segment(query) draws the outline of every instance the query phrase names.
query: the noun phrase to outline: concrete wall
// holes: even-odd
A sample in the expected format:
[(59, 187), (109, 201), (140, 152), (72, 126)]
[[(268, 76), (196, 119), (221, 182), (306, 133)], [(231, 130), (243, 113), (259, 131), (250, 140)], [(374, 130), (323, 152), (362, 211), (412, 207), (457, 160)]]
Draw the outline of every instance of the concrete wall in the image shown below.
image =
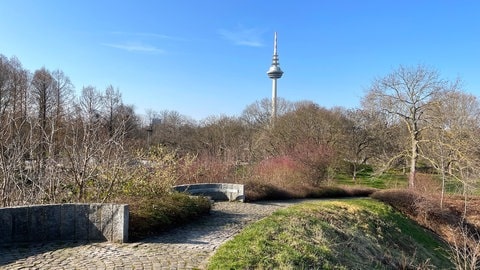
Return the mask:
[(120, 243), (128, 241), (128, 224), (129, 216), (128, 205), (108, 204), (55, 204), (51, 205), (35, 205), (18, 207), (0, 208), (0, 244), (4, 243), (25, 242), (37, 242), (59, 240), (79, 240), (96, 241), (100, 240)]
[(232, 201), (245, 201), (244, 185), (240, 184), (222, 183), (203, 183), (201, 184), (190, 184), (174, 186), (173, 189), (179, 192), (184, 192), (193, 195), (200, 195), (207, 196), (214, 200), (218, 200), (221, 201), (225, 200)]

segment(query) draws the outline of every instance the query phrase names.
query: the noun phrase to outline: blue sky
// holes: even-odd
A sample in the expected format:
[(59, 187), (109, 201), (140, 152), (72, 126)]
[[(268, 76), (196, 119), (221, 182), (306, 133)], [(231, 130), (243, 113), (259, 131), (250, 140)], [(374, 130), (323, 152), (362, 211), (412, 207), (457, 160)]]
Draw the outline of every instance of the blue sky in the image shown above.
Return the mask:
[(173, 110), (198, 120), (217, 115), (239, 116), (245, 107), (258, 100), (271, 97), (271, 82), (266, 73), (271, 63), (274, 31), (278, 31), (278, 54), (284, 75), (278, 82), (278, 96), (291, 101), (309, 100), (328, 108), (339, 106), (350, 108), (358, 107), (361, 99), (374, 78), (384, 76), (400, 65), (412, 66), (423, 64), (438, 70), (444, 79), (454, 80), (460, 76), (467, 92), (480, 97), (480, 1), (449, 1), (331, 0), (265, 1), (251, 0), (126, 0), (122, 1), (104, 0), (0, 0), (0, 53), (8, 57), (17, 56), (27, 70), (34, 71), (44, 66), (51, 70), (59, 69), (69, 76), (78, 93), (84, 86), (92, 85), (103, 91), (109, 84), (119, 89), (125, 103), (134, 105), (140, 115), (148, 108), (156, 111)]

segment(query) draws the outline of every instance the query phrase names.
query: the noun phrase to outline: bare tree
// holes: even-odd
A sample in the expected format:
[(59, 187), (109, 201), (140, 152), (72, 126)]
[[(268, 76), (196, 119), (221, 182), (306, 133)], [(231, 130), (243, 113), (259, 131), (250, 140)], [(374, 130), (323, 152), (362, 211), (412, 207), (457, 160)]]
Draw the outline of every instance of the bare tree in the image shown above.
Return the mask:
[[(272, 106), (271, 104), (271, 100), (267, 98), (254, 102), (253, 104), (249, 105), (243, 110), (241, 118), (249, 124), (250, 126), (260, 128), (265, 128), (269, 126), (271, 115), (271, 110)], [(289, 102), (282, 98), (278, 98), (277, 103), (277, 115), (282, 115), (294, 109), (294, 103)]]
[(10, 91), (12, 82), (12, 69), (10, 65), (10, 61), (4, 56), (0, 54), (0, 117), (4, 116), (6, 112), (9, 105), (11, 99), (11, 95)]
[(240, 160), (244, 160), (245, 149), (248, 149), (248, 140), (244, 123), (239, 119), (235, 117), (222, 116), (214, 117), (213, 116), (204, 120), (201, 124), (199, 130), (199, 138), (205, 150), (210, 156), (215, 157), (224, 162), (228, 162), (233, 164)]
[(164, 110), (159, 112), (151, 112), (150, 126), (152, 134), (152, 144), (160, 144), (168, 147), (172, 149), (180, 149), (183, 151), (193, 151), (196, 149), (197, 145), (195, 137), (196, 127), (195, 121), (188, 117), (176, 111)]
[(105, 201), (112, 195), (125, 178), (129, 177), (126, 165), (129, 159), (128, 149), (126, 146), (127, 134), (130, 118), (129, 113), (132, 113), (127, 106), (123, 106), (120, 98), (114, 102), (105, 100), (116, 99), (114, 92), (111, 96), (103, 95), (93, 87), (84, 87), (81, 95), (75, 106), (75, 116), (71, 118), (65, 138), (63, 148), (67, 173), (73, 181), (69, 188), (78, 201)]
[(376, 153), (373, 145), (376, 140), (378, 144), (378, 140), (374, 132), (377, 130), (374, 125), (378, 124), (374, 115), (364, 110), (358, 109), (344, 111), (343, 113), (348, 121), (345, 121), (345, 134), (344, 136), (345, 140), (341, 151), (344, 156), (351, 166), (352, 180), (356, 183), (358, 173), (362, 172), (361, 165), (367, 164), (367, 163)]
[(1, 205), (4, 206), (8, 205), (11, 198), (12, 181), (14, 180), (13, 170), (19, 167), (15, 166), (16, 158), (15, 154), (13, 152), (14, 149), (12, 143), (14, 135), (11, 129), (13, 122), (12, 116), (9, 112), (10, 108), (10, 89), (12, 74), (12, 70), (8, 59), (2, 55), (0, 55), (0, 124), (2, 128), (0, 130), (0, 172), (1, 188), (0, 193)]
[(121, 95), (119, 90), (117, 88), (116, 91), (112, 85), (109, 85), (105, 91), (105, 92), (103, 100), (104, 104), (106, 121), (107, 126), (110, 136), (113, 136), (114, 131), (115, 127), (115, 122), (116, 110), (122, 105), (121, 102)]
[(409, 140), (409, 149), (407, 150), (409, 158), (409, 187), (413, 188), (415, 184), (416, 167), (418, 162), (422, 132), (429, 127), (425, 112), (435, 101), (434, 97), (439, 93), (445, 90), (456, 88), (455, 84), (451, 85), (446, 81), (442, 79), (437, 71), (436, 71), (420, 65), (416, 67), (405, 67), (401, 66), (388, 75), (374, 81), (367, 94), (363, 99), (362, 103), (365, 109), (378, 110), (398, 119), (404, 123), (408, 132)]
[(312, 102), (304, 102), (296, 106), (295, 110), (287, 113), (277, 118), (274, 127), (264, 133), (267, 135), (264, 138), (263, 145), (259, 145), (262, 149), (266, 149), (265, 157), (272, 156), (282, 156), (287, 155), (309, 168), (310, 172), (311, 178), (316, 183), (330, 178), (339, 164), (338, 155), (340, 148), (344, 141), (344, 135), (345, 117), (336, 111), (325, 109)]
[(42, 186), (41, 181), (46, 178), (45, 172), (46, 164), (46, 160), (49, 155), (48, 151), (51, 140), (49, 136), (52, 131), (49, 126), (49, 117), (53, 107), (53, 95), (52, 86), (54, 81), (50, 71), (44, 67), (34, 72), (31, 84), (33, 85), (32, 93), (32, 97), (35, 103), (37, 111), (37, 119), (36, 136), (39, 140), (38, 150), (34, 152), (35, 157), (34, 158), (36, 166), (35, 172), (38, 174), (34, 177), (34, 183), (40, 187)]
[(85, 87), (79, 99), (74, 101), (73, 86), (67, 76), (60, 70), (51, 72), (44, 67), (36, 71), (31, 75), (16, 58), (8, 59), (0, 54), (0, 205), (29, 204), (62, 201), (103, 201), (113, 194), (128, 174), (126, 164), (130, 157), (128, 145), (135, 144), (133, 135), (138, 127), (138, 120), (132, 106), (123, 105), (119, 90), (107, 89), (104, 95), (92, 87)]
[(55, 118), (59, 118), (68, 113), (69, 106), (73, 99), (73, 92), (74, 88), (68, 76), (64, 74), (64, 72), (60, 70), (56, 70), (52, 72), (53, 83), (52, 88), (53, 96), (53, 100), (54, 114)]
[(333, 147), (343, 142), (343, 127), (345, 119), (341, 114), (334, 111), (323, 108), (312, 102), (306, 102), (299, 104), (297, 104), (295, 110), (289, 112), (278, 118), (274, 128), (271, 132), (273, 136), (271, 141), (279, 149), (286, 149), (283, 147), (288, 147), (293, 145), (299, 141), (305, 139), (320, 144), (328, 145)]
[(28, 71), (23, 68), (20, 62), (17, 58), (12, 58), (10, 61), (10, 66), (14, 71), (12, 74), (11, 94), (12, 102), (12, 110), (15, 115), (15, 117), (24, 120), (27, 118), (29, 94), (29, 75)]
[(40, 124), (42, 130), (46, 130), (47, 124), (47, 119), (48, 113), (51, 109), (53, 104), (52, 85), (54, 80), (50, 72), (47, 69), (43, 68), (34, 72), (34, 76), (33, 74), (32, 84), (34, 88), (33, 94), (36, 101), (36, 105), (38, 106), (38, 116)]
[(429, 109), (428, 114), (432, 128), (428, 131), (428, 137), (427, 146), (423, 149), (422, 154), (440, 173), (442, 177), (442, 195), (440, 203), (443, 206), (443, 196), (445, 192), (445, 183), (448, 178), (452, 178), (461, 183), (462, 189), (461, 193), (466, 197), (474, 188), (480, 173), (480, 160), (479, 156), (480, 152), (480, 141), (478, 137), (478, 132), (480, 132), (480, 104), (475, 96), (458, 91), (448, 91), (437, 97), (437, 103)]
[(62, 138), (65, 133), (65, 128), (66, 118), (70, 109), (70, 104), (72, 97), (73, 86), (68, 78), (62, 71), (58, 70), (51, 72), (43, 67), (35, 72), (31, 81), (32, 87), (32, 96), (38, 115), (36, 119), (35, 137), (37, 137), (39, 144), (37, 150), (32, 157), (36, 166), (32, 175), (33, 183), (37, 186), (42, 197), (47, 201), (55, 202), (59, 186), (62, 179), (61, 160), (59, 156), (60, 152)]
[(106, 135), (102, 129), (102, 125), (100, 112), (102, 103), (101, 99), (101, 95), (94, 87), (84, 87), (78, 102), (75, 107), (75, 116), (70, 122), (63, 146), (66, 157), (66, 167), (68, 168), (69, 176), (74, 182), (74, 187), (71, 191), (76, 197), (78, 201), (84, 201), (85, 197), (87, 181), (95, 179), (98, 164), (101, 151), (101, 137)]
[(1, 205), (6, 206), (21, 203), (35, 202), (34, 197), (30, 196), (36, 187), (32, 187), (32, 182), (28, 175), (25, 157), (29, 155), (31, 147), (37, 145), (34, 141), (32, 131), (32, 121), (28, 121), (26, 113), (28, 90), (28, 75), (27, 71), (23, 69), (19, 61), (15, 58), (8, 60), (3, 56), (0, 55), (0, 127), (0, 195)]

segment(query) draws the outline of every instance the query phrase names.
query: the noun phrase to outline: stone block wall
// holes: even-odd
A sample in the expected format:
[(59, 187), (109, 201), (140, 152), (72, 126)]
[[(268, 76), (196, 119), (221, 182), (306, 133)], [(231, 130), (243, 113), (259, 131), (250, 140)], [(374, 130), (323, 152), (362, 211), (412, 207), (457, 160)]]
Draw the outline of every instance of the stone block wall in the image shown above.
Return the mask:
[(128, 224), (129, 216), (128, 205), (112, 204), (54, 204), (50, 205), (36, 205), (16, 207), (0, 208), (0, 244), (6, 243), (23, 242), (38, 242), (58, 240), (74, 240), (124, 242), (128, 242)]
[(220, 183), (201, 183), (199, 184), (190, 184), (174, 186), (173, 189), (178, 192), (184, 192), (193, 195), (198, 195), (207, 196), (214, 200), (223, 201), (239, 201), (244, 202), (245, 198), (244, 189), (244, 184)]

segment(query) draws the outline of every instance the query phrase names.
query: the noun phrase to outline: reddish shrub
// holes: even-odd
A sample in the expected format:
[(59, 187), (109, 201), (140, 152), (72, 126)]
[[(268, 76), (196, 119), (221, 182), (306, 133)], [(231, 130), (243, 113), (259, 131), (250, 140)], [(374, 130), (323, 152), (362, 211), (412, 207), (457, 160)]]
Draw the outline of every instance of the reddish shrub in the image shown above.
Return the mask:
[(257, 165), (253, 170), (253, 178), (259, 182), (266, 183), (281, 189), (286, 188), (288, 189), (292, 187), (298, 186), (302, 186), (307, 184), (304, 173), (305, 169), (302, 165), (294, 160), (288, 156), (281, 156), (264, 160)]
[(308, 141), (304, 141), (296, 144), (290, 154), (294, 160), (301, 164), (304, 169), (304, 173), (312, 184), (316, 185), (328, 178), (328, 169), (333, 163), (334, 158), (335, 154), (334, 150), (330, 147), (322, 144), (320, 145), (314, 142)]

